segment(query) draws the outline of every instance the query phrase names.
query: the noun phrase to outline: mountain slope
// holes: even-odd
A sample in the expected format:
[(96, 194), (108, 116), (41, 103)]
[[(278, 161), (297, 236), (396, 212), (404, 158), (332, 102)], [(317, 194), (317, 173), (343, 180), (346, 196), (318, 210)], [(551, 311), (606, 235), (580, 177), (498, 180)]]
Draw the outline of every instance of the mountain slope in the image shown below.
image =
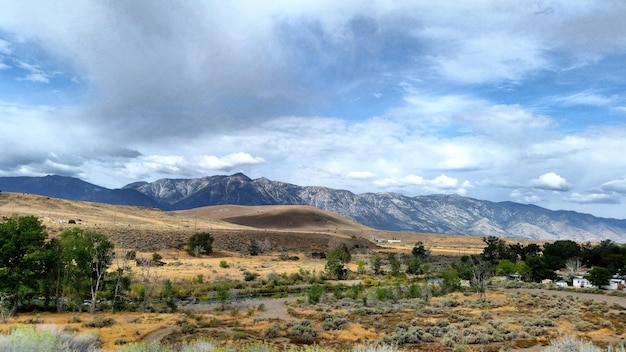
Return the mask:
[(175, 182), (177, 188), (195, 190), (185, 197), (182, 193), (178, 198), (154, 199), (169, 209), (188, 209), (211, 205), (235, 204), (240, 205), (307, 205), (336, 213), (354, 220), (366, 226), (382, 230), (403, 231), (509, 237), (550, 240), (561, 239), (570, 239), (578, 241), (597, 241), (608, 239), (626, 243), (626, 220), (604, 219), (585, 214), (563, 211), (551, 211), (540, 207), (509, 202), (496, 203), (453, 195), (434, 195), (410, 197), (392, 193), (377, 193), (355, 194), (345, 190), (338, 190), (322, 187), (303, 187), (261, 178), (253, 180), (242, 174), (236, 174), (231, 176), (215, 176), (192, 180), (164, 180), (138, 185), (126, 186), (152, 196), (155, 192), (149, 193), (158, 184)]
[(0, 177), (0, 190), (12, 192), (36, 194), (45, 196), (65, 199), (96, 202), (119, 205), (133, 205), (140, 206), (159, 207), (159, 203), (152, 198), (132, 189), (115, 189), (113, 190), (94, 185), (76, 178), (52, 175), (41, 177)]
[(193, 179), (162, 179), (151, 183), (143, 182), (132, 183), (119, 190), (110, 190), (72, 178), (53, 176), (38, 178), (0, 178), (0, 190), (32, 193), (76, 200), (85, 200), (115, 204), (154, 206), (167, 210), (183, 210), (215, 205), (306, 205), (333, 212), (353, 220), (365, 226), (382, 230), (511, 237), (548, 240), (567, 239), (578, 241), (597, 241), (609, 239), (619, 242), (626, 242), (626, 220), (605, 219), (570, 211), (551, 211), (540, 207), (509, 202), (496, 203), (453, 195), (434, 195), (411, 197), (393, 193), (375, 193), (355, 194), (349, 191), (318, 187), (304, 187), (263, 178), (253, 179), (239, 173), (229, 176), (216, 176)]

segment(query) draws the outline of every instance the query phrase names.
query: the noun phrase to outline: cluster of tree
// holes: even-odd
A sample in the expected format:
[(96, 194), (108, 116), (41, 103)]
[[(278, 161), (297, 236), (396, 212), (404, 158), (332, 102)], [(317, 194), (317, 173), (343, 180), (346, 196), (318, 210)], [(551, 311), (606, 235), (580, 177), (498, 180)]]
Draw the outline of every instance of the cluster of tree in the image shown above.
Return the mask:
[(481, 256), (482, 260), (492, 263), (495, 267), (495, 272), (500, 275), (510, 275), (516, 273), (526, 280), (538, 282), (544, 279), (556, 279), (555, 271), (563, 269), (569, 272), (570, 279), (578, 272), (581, 267), (593, 268), (590, 273), (591, 280), (601, 286), (607, 282), (613, 274), (626, 274), (626, 246), (617, 244), (610, 240), (605, 240), (596, 245), (590, 243), (580, 244), (570, 240), (558, 240), (552, 243), (546, 243), (542, 246), (535, 244), (522, 245), (518, 243), (507, 245), (503, 239), (493, 236), (482, 238), (486, 245)]
[[(26, 304), (35, 297), (44, 297), (44, 307), (48, 307), (54, 302), (58, 310), (62, 310), (71, 305), (82, 305), (85, 298), (90, 300), (90, 310), (94, 311), (98, 294), (103, 287), (107, 271), (112, 262), (114, 254), (114, 246), (104, 234), (77, 228), (63, 232), (59, 237), (50, 239), (42, 223), (34, 216), (15, 216), (4, 219), (0, 224), (0, 295), (2, 302), (3, 313), (15, 314), (19, 306)], [(117, 272), (109, 277), (116, 292), (121, 292), (121, 286), (128, 283), (123, 280), (123, 272)]]
[[(544, 279), (556, 279), (556, 271), (564, 269), (570, 272), (570, 281), (583, 265), (592, 268), (586, 278), (594, 285), (601, 286), (606, 285), (613, 274), (626, 273), (626, 246), (606, 240), (596, 245), (580, 244), (570, 240), (559, 240), (541, 245), (533, 243), (525, 245), (519, 243), (507, 244), (504, 239), (492, 236), (482, 238), (485, 246), (481, 255), (465, 256), (451, 264), (449, 268), (438, 274), (442, 280), (440, 284), (442, 291), (451, 292), (459, 288), (461, 279), (469, 280), (470, 286), (484, 299), (490, 278), (494, 275), (518, 275), (522, 280), (539, 282)], [(412, 250), (412, 257), (403, 257), (393, 253), (387, 253), (386, 260), (389, 275), (397, 277), (407, 274), (418, 275), (428, 271), (428, 264), (421, 264), (430, 256), (422, 243), (418, 242)], [(344, 279), (348, 276), (347, 264), (351, 258), (350, 252), (344, 244), (328, 252), (325, 273), (328, 278)], [(381, 269), (384, 258), (378, 253), (372, 253), (369, 261), (374, 275), (384, 274)], [(358, 262), (359, 272), (363, 274), (365, 261)], [(406, 271), (401, 270), (403, 262), (406, 266)]]
[[(404, 275), (404, 273), (416, 275), (421, 274), (428, 270), (428, 264), (422, 264), (431, 255), (422, 242), (417, 242), (412, 250), (412, 256), (408, 257), (403, 257), (393, 253), (388, 253), (386, 257), (387, 263), (390, 269), (388, 274), (394, 277), (399, 277)], [(326, 277), (333, 279), (345, 279), (349, 273), (347, 265), (351, 259), (351, 253), (345, 244), (341, 244), (326, 254), (326, 260), (325, 271)], [(372, 272), (376, 275), (383, 274), (382, 270), (383, 258), (380, 253), (372, 253), (369, 259)], [(365, 261), (361, 260), (358, 264), (359, 273), (364, 273)], [(405, 271), (402, 271), (402, 267), (403, 261), (406, 266)]]
[[(93, 313), (100, 298), (106, 298), (111, 304), (113, 310), (122, 309), (128, 300), (127, 294), (131, 288), (132, 273), (128, 264), (129, 260), (136, 260), (144, 282), (149, 282), (140, 289), (138, 299), (143, 310), (156, 286), (158, 276), (153, 268), (164, 264), (161, 256), (154, 252), (152, 260), (140, 260), (146, 258), (135, 258), (136, 254), (133, 250), (115, 261), (114, 245), (105, 234), (79, 228), (74, 228), (63, 232), (57, 237), (49, 238), (45, 227), (36, 216), (14, 216), (0, 220), (0, 310), (3, 317), (15, 315), (22, 306), (25, 310), (36, 300), (43, 299), (37, 303), (42, 309), (59, 311), (72, 310), (81, 310), (86, 306)], [(190, 254), (198, 256), (212, 251), (213, 237), (207, 233), (198, 233), (191, 237), (186, 249)]]

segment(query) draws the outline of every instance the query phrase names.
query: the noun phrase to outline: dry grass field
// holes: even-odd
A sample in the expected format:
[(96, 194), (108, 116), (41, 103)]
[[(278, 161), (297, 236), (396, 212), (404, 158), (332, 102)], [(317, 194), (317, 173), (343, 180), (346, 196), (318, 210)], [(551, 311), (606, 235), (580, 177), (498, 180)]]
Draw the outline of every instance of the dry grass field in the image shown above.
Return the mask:
[[(232, 302), (223, 311), (214, 301), (179, 302), (177, 312), (118, 312), (100, 311), (95, 314), (34, 312), (21, 314), (0, 325), (0, 330), (4, 332), (17, 325), (54, 324), (68, 331), (86, 332), (98, 331), (104, 349), (114, 351), (118, 346), (138, 342), (178, 343), (207, 336), (230, 346), (257, 341), (269, 341), (277, 346), (301, 342), (293, 334), (295, 327), (315, 331), (314, 343), (333, 349), (345, 349), (375, 341), (401, 345), (401, 349), (431, 351), (452, 350), (455, 346), (468, 345), (472, 350), (491, 351), (506, 349), (538, 348), (557, 336), (570, 334), (593, 339), (601, 343), (614, 343), (626, 338), (626, 298), (618, 296), (590, 295), (567, 291), (552, 291), (537, 287), (526, 289), (499, 286), (488, 291), (486, 302), (479, 302), (477, 296), (468, 292), (436, 296), (426, 283), (418, 287), (421, 299), (406, 299), (408, 284), (382, 277), (343, 282), (348, 287), (341, 291), (326, 291), (318, 304), (309, 304), (305, 294)], [(376, 231), (331, 213), (308, 207), (257, 207), (219, 206), (167, 213), (157, 209), (68, 201), (40, 196), (0, 192), (0, 216), (33, 215), (40, 217), (52, 237), (75, 226), (105, 233), (113, 240), (119, 259), (129, 250), (135, 250), (138, 257), (150, 258), (157, 251), (166, 265), (149, 269), (160, 282), (169, 278), (175, 285), (186, 286), (198, 279), (204, 282), (244, 282), (244, 274), (252, 272), (259, 276), (252, 283), (260, 284), (304, 273), (314, 276), (324, 270), (325, 260), (311, 258), (308, 254), (315, 251), (326, 251), (343, 243), (362, 250), (354, 255), (349, 270), (356, 272), (358, 259), (366, 260), (369, 252), (410, 253), (414, 243), (421, 241), (435, 255), (455, 256), (480, 253), (484, 245), (480, 237)], [(210, 232), (215, 238), (213, 254), (199, 258), (189, 256), (182, 248), (192, 234), (202, 231)], [(271, 243), (271, 251), (255, 257), (242, 254), (253, 239)], [(88, 323), (103, 317), (113, 318), (114, 324), (93, 329)], [(379, 237), (402, 240), (395, 244), (375, 244), (373, 239)], [(145, 269), (129, 262), (136, 279), (141, 279)], [(195, 297), (213, 298), (213, 293), (193, 291)], [(364, 283), (362, 291), (352, 291), (350, 285)], [(285, 261), (285, 255), (299, 259)], [(299, 325), (310, 321), (310, 327)], [(525, 244), (529, 241), (510, 240)]]

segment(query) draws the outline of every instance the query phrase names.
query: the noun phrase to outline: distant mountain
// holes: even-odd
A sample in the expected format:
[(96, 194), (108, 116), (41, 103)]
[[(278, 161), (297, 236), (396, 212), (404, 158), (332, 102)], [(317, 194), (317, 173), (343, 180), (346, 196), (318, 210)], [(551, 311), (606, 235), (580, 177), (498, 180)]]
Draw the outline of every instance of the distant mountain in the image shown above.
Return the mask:
[(181, 210), (213, 205), (307, 205), (336, 213), (354, 220), (366, 226), (382, 230), (508, 237), (549, 240), (568, 239), (579, 241), (597, 241), (609, 239), (619, 242), (626, 242), (626, 220), (606, 219), (570, 211), (551, 211), (537, 206), (508, 202), (491, 202), (453, 195), (434, 195), (411, 197), (393, 193), (373, 193), (357, 194), (344, 190), (338, 190), (322, 187), (305, 187), (261, 178), (253, 180), (241, 173), (228, 176), (214, 176), (195, 179), (162, 179), (151, 183), (143, 182), (132, 183), (119, 190), (109, 190), (72, 178), (53, 176), (38, 178), (0, 178), (0, 190), (33, 193), (75, 200), (85, 200), (115, 204), (156, 206), (166, 210)]
[(143, 194), (132, 189), (109, 189), (88, 183), (77, 178), (52, 175), (41, 177), (0, 177), (0, 190), (22, 193), (36, 194), (50, 197), (74, 200), (95, 202), (119, 205), (131, 205), (155, 207), (160, 207), (160, 204), (153, 199)]

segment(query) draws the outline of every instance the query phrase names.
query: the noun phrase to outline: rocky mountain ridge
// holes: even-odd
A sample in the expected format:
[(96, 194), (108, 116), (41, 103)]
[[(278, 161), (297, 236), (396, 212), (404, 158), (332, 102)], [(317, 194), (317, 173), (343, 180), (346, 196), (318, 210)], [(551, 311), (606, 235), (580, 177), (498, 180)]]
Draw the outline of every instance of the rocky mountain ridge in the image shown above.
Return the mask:
[(0, 178), (0, 190), (32, 193), (76, 200), (86, 200), (114, 204), (152, 206), (167, 210), (180, 210), (212, 205), (307, 205), (337, 213), (370, 227), (382, 230), (508, 237), (544, 240), (569, 239), (582, 242), (609, 239), (618, 242), (626, 242), (626, 220), (607, 219), (570, 211), (552, 211), (537, 206), (508, 202), (493, 202), (452, 195), (434, 195), (410, 197), (394, 193), (375, 193), (355, 194), (349, 191), (315, 186), (299, 186), (264, 178), (252, 179), (239, 173), (228, 176), (213, 176), (194, 179), (163, 179), (152, 182), (136, 182), (117, 190), (110, 190), (73, 178), (57, 176), (14, 178)]

